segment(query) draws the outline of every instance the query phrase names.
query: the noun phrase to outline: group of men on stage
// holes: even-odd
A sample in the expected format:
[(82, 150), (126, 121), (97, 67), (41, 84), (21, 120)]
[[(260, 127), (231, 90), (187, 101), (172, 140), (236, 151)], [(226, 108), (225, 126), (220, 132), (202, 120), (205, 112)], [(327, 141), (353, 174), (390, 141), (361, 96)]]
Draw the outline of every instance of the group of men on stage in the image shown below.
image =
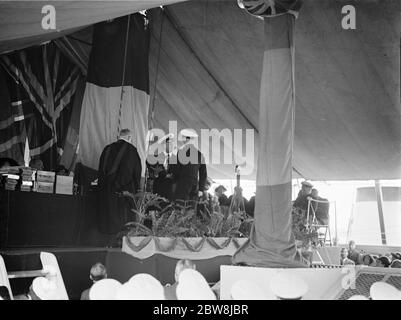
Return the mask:
[[(141, 175), (142, 169), (141, 159), (136, 148), (132, 143), (132, 132), (128, 129), (122, 129), (117, 141), (105, 147), (100, 157), (98, 174), (99, 206), (100, 215), (99, 220), (99, 228), (101, 232), (112, 234), (119, 231), (124, 223), (130, 220), (130, 208), (128, 195), (136, 193), (142, 189)], [(194, 140), (197, 136), (196, 131), (185, 129), (180, 132), (182, 144), (179, 148), (172, 148), (173, 134), (166, 135), (156, 142), (158, 144), (154, 154), (148, 156), (146, 163), (149, 174), (153, 180), (153, 192), (171, 201), (176, 200), (195, 200), (206, 192), (205, 188), (207, 183), (207, 171), (204, 157), (194, 144)]]

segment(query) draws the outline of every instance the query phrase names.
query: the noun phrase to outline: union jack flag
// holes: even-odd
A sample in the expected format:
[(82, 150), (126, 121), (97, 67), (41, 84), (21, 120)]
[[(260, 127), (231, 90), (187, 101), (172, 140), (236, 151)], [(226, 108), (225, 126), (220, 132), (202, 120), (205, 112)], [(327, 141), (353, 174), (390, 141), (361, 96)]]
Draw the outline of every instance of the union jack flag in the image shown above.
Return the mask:
[(11, 95), (11, 106), (19, 108), (3, 125), (15, 126), (17, 122), (23, 121), (24, 127), (7, 140), (0, 144), (0, 154), (26, 136), (28, 137), (30, 158), (40, 158), (48, 170), (55, 169), (62, 153), (70, 119), (73, 99), (81, 73), (78, 67), (67, 58), (53, 42), (37, 47), (30, 48), (7, 55), (1, 56), (0, 63), (9, 75), (12, 83), (8, 85), (15, 93)]

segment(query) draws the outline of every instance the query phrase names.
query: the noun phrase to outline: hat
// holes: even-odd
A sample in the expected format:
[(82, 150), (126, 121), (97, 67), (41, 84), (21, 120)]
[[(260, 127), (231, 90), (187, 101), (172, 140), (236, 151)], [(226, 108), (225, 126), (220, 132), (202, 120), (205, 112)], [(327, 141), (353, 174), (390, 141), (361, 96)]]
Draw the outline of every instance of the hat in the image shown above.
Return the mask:
[(172, 133), (168, 133), (170, 134), (167, 134), (160, 138), (160, 139), (156, 142), (160, 144), (165, 142), (166, 141), (170, 139), (173, 139), (174, 138), (174, 134)]
[(369, 300), (368, 298), (363, 295), (353, 295), (355, 296), (351, 296), (348, 300)]
[(152, 276), (148, 274), (141, 273), (141, 274), (134, 275), (131, 279), (120, 287), (115, 297), (116, 300), (165, 300), (164, 292), (164, 288), (158, 280)]
[(214, 191), (219, 191), (217, 190), (222, 189), (224, 193), (226, 191), (228, 190), (222, 185), (220, 185), (214, 189), (216, 190)]
[(216, 297), (209, 285), (203, 276), (198, 271), (191, 269), (185, 269), (180, 273), (176, 290), (178, 300), (216, 300)]
[(57, 292), (57, 288), (56, 284), (52, 281), (49, 280), (44, 277), (38, 277), (33, 280), (32, 285), (32, 289), (34, 293), (39, 299), (44, 300), (59, 300), (59, 297)]
[(370, 297), (374, 300), (401, 300), (401, 292), (393, 286), (387, 283), (383, 282), (375, 282), (370, 288)]
[(247, 280), (240, 280), (236, 282), (235, 282), (231, 289), (231, 296), (233, 300), (272, 300), (277, 298), (275, 296), (269, 297), (268, 296), (257, 284)]
[(179, 135), (182, 139), (182, 137), (187, 138), (187, 137), (191, 138), (195, 138), (199, 136), (198, 135), (195, 130), (191, 129), (184, 129), (180, 131)]
[(98, 281), (94, 283), (89, 292), (89, 299), (92, 300), (114, 300), (118, 290), (119, 290), (122, 285), (119, 281), (112, 279), (104, 279)]
[(307, 293), (309, 289), (307, 283), (303, 279), (296, 275), (292, 273), (288, 272), (281, 272), (271, 279), (270, 286), (271, 291), (275, 294), (275, 296), (281, 299), (285, 299), (290, 300), (300, 299)]
[(311, 183), (307, 181), (304, 181), (300, 184), (303, 186), (304, 186), (312, 188), (313, 186)]

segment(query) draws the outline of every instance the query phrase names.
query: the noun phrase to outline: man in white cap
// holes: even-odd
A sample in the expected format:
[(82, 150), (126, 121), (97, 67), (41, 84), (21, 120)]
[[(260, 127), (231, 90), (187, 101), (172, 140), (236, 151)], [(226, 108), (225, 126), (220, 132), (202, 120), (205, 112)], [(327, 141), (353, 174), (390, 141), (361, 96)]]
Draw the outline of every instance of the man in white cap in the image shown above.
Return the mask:
[(116, 280), (112, 279), (102, 279), (104, 280), (97, 281), (91, 288), (89, 292), (89, 300), (114, 300), (116, 296), (119, 289), (121, 288), (122, 284)]
[(163, 287), (159, 281), (151, 275), (142, 273), (141, 274), (137, 274), (130, 278), (130, 280), (122, 285), (116, 293), (115, 300), (165, 300), (164, 291)]
[(191, 269), (184, 269), (180, 274), (176, 291), (178, 300), (216, 300), (216, 297), (209, 285), (205, 279), (198, 271)]
[(262, 290), (256, 283), (246, 280), (237, 280), (233, 285), (230, 292), (232, 300), (272, 300), (276, 299), (274, 295), (269, 297), (267, 293)]
[(33, 280), (29, 293), (31, 300), (60, 300), (57, 290), (56, 284), (52, 281), (44, 277), (38, 277)]
[(179, 277), (182, 271), (186, 270), (187, 269), (191, 269), (196, 270), (196, 266), (194, 262), (190, 260), (186, 259), (182, 259), (177, 262), (175, 269), (175, 275), (174, 273), (175, 283), (172, 285), (167, 285), (164, 287), (166, 300), (177, 300), (177, 296), (176, 291), (178, 285)]
[(184, 143), (179, 149), (175, 158), (171, 165), (171, 172), (173, 175), (174, 182), (176, 183), (175, 191), (173, 197), (174, 200), (195, 200), (205, 192), (205, 186), (207, 179), (207, 171), (204, 157), (200, 151), (194, 146), (194, 141), (198, 136), (194, 130), (188, 129), (183, 129), (180, 133), (179, 137)]
[[(99, 281), (107, 278), (107, 272), (106, 268), (102, 263), (98, 262), (91, 267), (89, 277), (92, 282), (92, 285)], [(89, 300), (89, 293), (91, 288), (87, 288), (89, 289), (84, 290), (81, 295), (81, 300)]]
[(306, 282), (300, 277), (290, 271), (282, 271), (284, 272), (279, 272), (276, 276), (272, 277), (270, 284), (270, 288), (273, 293), (278, 299), (285, 300), (301, 300), (305, 295), (308, 292), (309, 288)]
[(114, 235), (121, 230), (122, 226), (131, 218), (127, 216), (132, 212), (126, 198), (120, 196), (128, 193), (133, 194), (137, 193), (140, 188), (142, 164), (136, 147), (132, 143), (132, 132), (128, 129), (122, 129), (119, 134), (119, 140), (106, 146), (101, 155), (99, 162), (98, 177), (99, 199), (99, 231), (106, 234)]
[(311, 193), (313, 186), (310, 182), (306, 181), (303, 181), (301, 184), (302, 186), (300, 191), (299, 191), (297, 199), (294, 202), (293, 206), (297, 208), (299, 208), (303, 210), (307, 210), (309, 197), (311, 197)]
[(374, 283), (373, 283), (370, 289), (370, 296), (372, 300), (401, 300), (401, 291), (400, 291), (393, 286), (387, 283), (383, 282), (376, 282)]

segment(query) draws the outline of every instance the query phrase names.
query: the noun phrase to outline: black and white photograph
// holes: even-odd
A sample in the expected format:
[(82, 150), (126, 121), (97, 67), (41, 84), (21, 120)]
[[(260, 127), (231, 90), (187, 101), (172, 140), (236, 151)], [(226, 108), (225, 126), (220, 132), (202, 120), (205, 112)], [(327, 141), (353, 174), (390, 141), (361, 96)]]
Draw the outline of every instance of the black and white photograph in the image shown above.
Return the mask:
[(19, 305), (17, 300), (141, 300), (132, 308), (144, 311), (144, 319), (219, 317), (252, 319), (267, 306), (254, 304), (256, 300), (377, 300), (401, 300), (401, 0), (0, 0), (0, 301), (0, 311), (3, 304)]

